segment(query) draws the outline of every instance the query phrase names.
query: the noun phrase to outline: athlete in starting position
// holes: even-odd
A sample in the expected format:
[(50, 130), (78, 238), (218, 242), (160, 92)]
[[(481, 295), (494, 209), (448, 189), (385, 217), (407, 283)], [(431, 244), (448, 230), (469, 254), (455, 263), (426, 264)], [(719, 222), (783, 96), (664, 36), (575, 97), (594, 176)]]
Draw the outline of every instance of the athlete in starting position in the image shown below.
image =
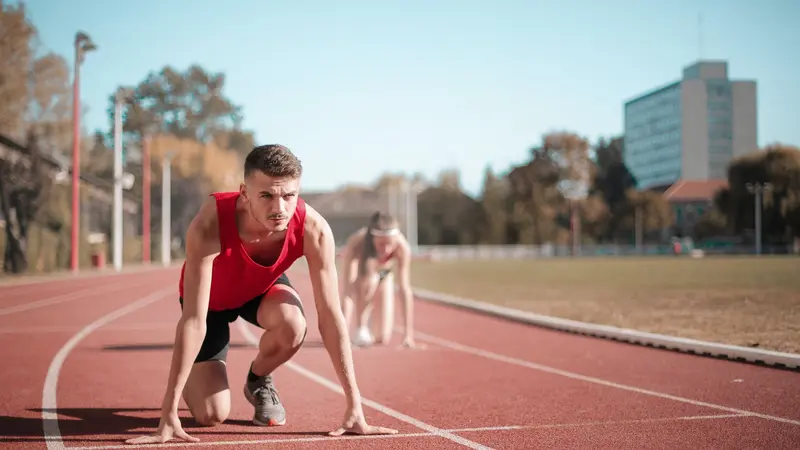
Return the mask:
[(345, 394), (346, 409), (342, 426), (329, 434), (336, 436), (348, 432), (360, 434), (394, 434), (397, 430), (367, 425), (353, 368), (350, 342), (338, 295), (334, 237), (326, 220), (298, 196), (302, 165), (288, 149), (278, 144), (256, 147), (247, 157), (244, 166), (244, 181), (238, 192), (216, 193), (205, 202), (187, 230), (186, 255), (179, 286), (182, 315), (177, 325), (173, 355), (158, 428), (154, 434), (125, 441), (133, 444), (166, 442), (174, 437), (191, 442), (199, 441), (183, 430), (177, 413), (182, 396), (195, 420), (201, 425), (210, 426), (222, 423), (229, 416), (231, 401), (225, 362), (230, 338), (229, 324), (239, 317), (263, 329), (257, 353), (244, 382), (244, 395), (255, 408), (253, 422), (260, 425), (283, 425), (286, 421), (286, 414), (273, 383), (272, 373), (299, 350), (306, 335), (306, 320), (300, 299), (284, 272), (301, 256), (306, 258), (315, 300), (320, 332)]
[[(403, 346), (416, 347), (413, 332), (413, 299), (409, 279), (410, 273), (411, 254), (409, 244), (399, 229), (397, 221), (388, 214), (376, 212), (372, 217), (368, 226), (359, 230), (348, 239), (341, 254), (343, 267), (340, 284), (344, 315), (349, 328), (355, 308), (356, 331), (353, 337), (354, 343), (359, 346), (368, 346), (376, 342), (385, 345), (390, 342), (394, 323), (394, 292), (396, 287), (403, 302), (403, 312), (405, 331)], [(374, 308), (377, 320), (371, 320)], [(394, 278), (396, 274), (398, 280), (397, 287)]]

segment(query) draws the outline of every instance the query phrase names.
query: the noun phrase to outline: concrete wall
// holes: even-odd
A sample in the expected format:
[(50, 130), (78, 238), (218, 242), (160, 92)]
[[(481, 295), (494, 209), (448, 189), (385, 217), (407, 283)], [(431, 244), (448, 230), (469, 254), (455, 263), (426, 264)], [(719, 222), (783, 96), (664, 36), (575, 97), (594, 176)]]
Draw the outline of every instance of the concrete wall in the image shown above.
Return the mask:
[(682, 141), (683, 145), (682, 162), (682, 179), (705, 179), (709, 176), (708, 165), (709, 158), (708, 151), (709, 142), (708, 133), (707, 95), (705, 81), (700, 79), (682, 80), (681, 87), (682, 125)]
[(754, 151), (758, 149), (757, 123), (757, 102), (756, 83), (753, 81), (737, 81), (732, 83), (733, 111), (732, 117), (733, 127), (733, 157), (740, 156)]

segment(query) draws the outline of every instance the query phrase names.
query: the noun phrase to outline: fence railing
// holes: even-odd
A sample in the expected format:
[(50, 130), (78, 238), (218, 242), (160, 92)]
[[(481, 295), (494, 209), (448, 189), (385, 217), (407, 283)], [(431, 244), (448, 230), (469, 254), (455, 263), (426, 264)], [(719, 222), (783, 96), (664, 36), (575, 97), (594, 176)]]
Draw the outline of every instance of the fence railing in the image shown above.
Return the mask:
[[(512, 245), (440, 246), (419, 246), (415, 252), (415, 257), (421, 259), (442, 260), (465, 259), (523, 259), (568, 257), (645, 256), (687, 254), (701, 252), (706, 255), (738, 255), (755, 254), (755, 247), (746, 245), (702, 246), (696, 247), (682, 246), (678, 248), (668, 245), (644, 245), (640, 247), (633, 245), (581, 245), (574, 255), (572, 246), (566, 245)], [(762, 254), (788, 254), (797, 253), (789, 246), (762, 246)]]

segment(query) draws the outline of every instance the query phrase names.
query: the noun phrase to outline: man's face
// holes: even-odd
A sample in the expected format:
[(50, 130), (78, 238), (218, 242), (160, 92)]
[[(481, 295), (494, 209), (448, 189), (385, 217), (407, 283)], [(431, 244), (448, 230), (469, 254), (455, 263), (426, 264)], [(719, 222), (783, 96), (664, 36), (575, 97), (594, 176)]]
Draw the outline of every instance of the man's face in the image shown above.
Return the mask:
[(295, 211), (299, 192), (299, 179), (286, 177), (271, 177), (259, 171), (255, 171), (248, 176), (240, 187), (240, 191), (249, 206), (251, 216), (268, 231), (273, 232), (283, 231), (287, 229), (289, 222)]

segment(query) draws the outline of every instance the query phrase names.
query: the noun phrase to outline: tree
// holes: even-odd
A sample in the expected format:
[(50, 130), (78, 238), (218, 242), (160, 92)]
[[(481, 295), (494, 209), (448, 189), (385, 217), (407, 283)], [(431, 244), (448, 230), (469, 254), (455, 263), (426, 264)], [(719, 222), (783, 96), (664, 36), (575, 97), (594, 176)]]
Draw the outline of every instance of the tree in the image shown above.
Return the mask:
[(578, 202), (577, 206), (578, 214), (580, 218), (580, 228), (582, 236), (588, 236), (593, 240), (597, 240), (608, 234), (610, 221), (612, 217), (609, 207), (601, 195), (596, 194), (592, 194)]
[(36, 35), (36, 28), (29, 22), (24, 4), (12, 5), (0, 1), (0, 130), (10, 138), (22, 141), (26, 134), (25, 115), (31, 96), (28, 83), (33, 56), (33, 39)]
[(442, 188), (451, 190), (461, 192), (460, 170), (456, 169), (451, 169), (453, 168), (440, 171), (437, 182), (439, 187)]
[(420, 245), (472, 245), (477, 243), (481, 228), (482, 216), (481, 206), (478, 202), (459, 190), (455, 190), (448, 186), (432, 186), (420, 193), (418, 197), (418, 218), (419, 240)]
[(480, 202), (482, 213), (484, 219), (480, 234), (480, 242), (484, 244), (491, 244), (496, 245), (507, 243), (508, 224), (512, 205), (510, 201), (508, 185), (505, 181), (498, 178), (488, 165), (485, 170), (484, 180)]
[(727, 221), (725, 216), (717, 210), (712, 209), (701, 216), (696, 223), (693, 230), (695, 237), (699, 240), (721, 236), (725, 234), (727, 230)]
[(27, 145), (27, 152), (23, 151), (21, 157), (14, 159), (0, 160), (0, 210), (6, 219), (5, 233), (6, 237), (6, 244), (3, 258), (4, 262), (4, 271), (17, 274), (26, 272), (28, 268), (28, 238), (30, 225), (42, 203), (42, 198), (41, 194), (49, 183), (49, 179), (41, 169), (41, 160), (33, 131), (30, 127)]
[(592, 234), (600, 241), (607, 241), (623, 233), (621, 226), (626, 214), (630, 209), (628, 193), (635, 188), (637, 183), (635, 178), (628, 169), (623, 160), (624, 142), (622, 137), (616, 137), (609, 141), (601, 140), (595, 148), (595, 175), (589, 189), (589, 196), (600, 196), (607, 207), (607, 214), (599, 214), (598, 218), (603, 217), (608, 221), (604, 224), (599, 223), (594, 224)]
[(31, 72), (31, 96), (26, 117), (26, 123), (36, 128), (39, 139), (38, 144), (41, 150), (47, 149), (52, 152), (64, 152), (71, 148), (72, 140), (72, 92), (70, 84), (70, 71), (66, 60), (58, 54), (48, 53), (33, 62)]
[(511, 213), (509, 219), (509, 237), (512, 242), (539, 245), (560, 240), (559, 229), (556, 219), (559, 212), (567, 204), (563, 194), (558, 188), (561, 179), (561, 169), (546, 152), (538, 148), (534, 148), (531, 152), (533, 158), (526, 164), (514, 167), (508, 174), (509, 191), (511, 199)]
[[(133, 98), (123, 106), (123, 128), (126, 145), (133, 149), (140, 146), (141, 137), (149, 131), (156, 134), (169, 134), (181, 139), (190, 139), (204, 143), (214, 143), (218, 146), (234, 150), (244, 155), (254, 148), (254, 134), (241, 128), (241, 107), (235, 104), (223, 94), (225, 78), (223, 73), (210, 73), (197, 65), (193, 65), (182, 72), (168, 65), (157, 72), (150, 72), (143, 81), (133, 88)], [(109, 100), (109, 115), (113, 130), (115, 93), (111, 93)]]
[(29, 22), (24, 5), (11, 6), (0, 1), (0, 85), (0, 129), (9, 137), (27, 146), (12, 150), (20, 157), (0, 160), (0, 207), (6, 220), (6, 244), (4, 258), (4, 270), (16, 273), (23, 273), (28, 269), (27, 253), (29, 229), (42, 205), (46, 202), (50, 181), (42, 167), (41, 155), (45, 150), (49, 153), (70, 141), (70, 108), (69, 71), (63, 58), (51, 53), (46, 54), (40, 58), (34, 58), (37, 29)]
[(770, 187), (764, 194), (762, 208), (763, 232), (767, 239), (776, 242), (786, 242), (792, 237), (800, 237), (800, 180), (800, 148), (781, 144), (772, 144), (762, 150), (738, 157), (731, 162), (728, 171), (728, 186), (715, 196), (715, 207), (725, 216), (726, 221), (732, 232), (740, 235), (747, 229), (755, 229), (755, 196), (748, 188), (748, 184), (758, 183), (762, 184), (769, 183)]
[(638, 191), (631, 189), (626, 192), (626, 208), (620, 224), (620, 231), (635, 231), (637, 226), (641, 226), (641, 231), (645, 233), (662, 230), (670, 226), (674, 221), (672, 209), (667, 200), (663, 197), (661, 193), (653, 191)]
[[(214, 142), (204, 144), (189, 138), (180, 139), (170, 135), (155, 135), (151, 142), (151, 158), (154, 163), (152, 181), (153, 185), (152, 198), (154, 205), (160, 205), (162, 176), (160, 163), (168, 152), (173, 152), (171, 163), (172, 186), (171, 184), (172, 226), (173, 235), (182, 235), (185, 231), (207, 195), (214, 191), (238, 190), (239, 184), (243, 178), (243, 159), (238, 152), (217, 146)], [(156, 220), (150, 225), (156, 228), (159, 224)]]
[(541, 146), (533, 150), (552, 160), (555, 165), (559, 170), (559, 188), (566, 198), (575, 199), (584, 197), (594, 175), (594, 168), (589, 155), (590, 146), (588, 141), (574, 133), (564, 131), (547, 133), (543, 138)]

